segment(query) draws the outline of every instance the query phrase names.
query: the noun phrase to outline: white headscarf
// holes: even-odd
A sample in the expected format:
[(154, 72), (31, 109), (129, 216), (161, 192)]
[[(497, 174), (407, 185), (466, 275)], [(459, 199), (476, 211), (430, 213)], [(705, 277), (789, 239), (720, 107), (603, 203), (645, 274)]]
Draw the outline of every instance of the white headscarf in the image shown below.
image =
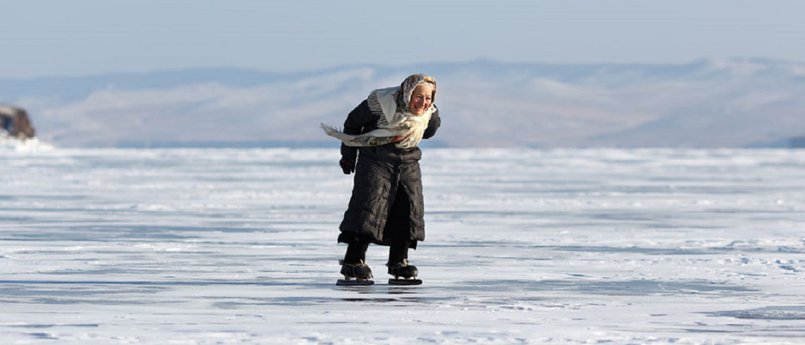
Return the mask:
[(322, 124), (325, 133), (340, 140), (347, 146), (359, 147), (380, 146), (393, 143), (399, 148), (412, 148), (417, 146), (421, 140), (432, 115), (437, 109), (434, 103), (421, 115), (415, 115), (409, 112), (408, 107), (412, 93), (417, 86), (424, 83), (429, 83), (433, 85), (433, 91), (432, 100), (435, 101), (436, 83), (433, 78), (422, 74), (415, 74), (406, 78), (400, 86), (375, 90), (371, 92), (367, 98), (367, 102), (371, 112), (378, 115), (377, 129), (364, 134), (356, 135), (349, 135), (337, 130), (333, 127)]

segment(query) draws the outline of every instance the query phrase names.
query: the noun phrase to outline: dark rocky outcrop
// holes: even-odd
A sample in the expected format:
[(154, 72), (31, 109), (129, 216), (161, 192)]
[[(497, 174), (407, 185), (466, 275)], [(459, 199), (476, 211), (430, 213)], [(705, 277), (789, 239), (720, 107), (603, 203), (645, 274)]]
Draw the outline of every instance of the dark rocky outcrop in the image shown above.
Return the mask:
[(35, 137), (35, 130), (26, 111), (24, 109), (16, 107), (0, 105), (0, 129), (8, 133), (9, 136), (21, 139), (27, 139)]

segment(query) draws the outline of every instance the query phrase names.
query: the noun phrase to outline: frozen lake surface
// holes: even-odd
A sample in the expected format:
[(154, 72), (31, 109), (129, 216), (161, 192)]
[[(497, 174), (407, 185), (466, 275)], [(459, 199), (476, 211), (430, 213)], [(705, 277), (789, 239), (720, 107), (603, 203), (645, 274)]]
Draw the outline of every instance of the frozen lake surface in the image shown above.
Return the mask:
[(439, 343), (559, 344), (805, 344), (805, 151), (785, 150), (491, 150), (426, 149), (422, 163), (425, 189), (427, 240), (410, 256), (426, 284), (415, 287), (386, 286), (385, 247), (370, 246), (367, 260), (377, 276), (375, 287), (335, 287), (344, 246), (336, 243), (337, 228), (348, 200), (352, 178), (341, 174), (336, 149), (199, 150), (0, 150), (0, 344), (103, 344), (378, 343), (391, 344)]

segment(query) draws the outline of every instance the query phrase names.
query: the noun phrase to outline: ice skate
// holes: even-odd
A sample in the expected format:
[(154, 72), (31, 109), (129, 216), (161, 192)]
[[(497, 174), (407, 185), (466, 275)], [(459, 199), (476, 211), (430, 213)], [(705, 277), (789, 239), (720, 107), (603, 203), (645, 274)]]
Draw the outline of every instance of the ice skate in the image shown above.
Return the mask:
[(418, 274), (418, 269), (414, 266), (408, 264), (408, 259), (403, 260), (403, 261), (393, 265), (388, 266), (388, 273), (394, 276), (394, 279), (389, 279), (388, 284), (393, 285), (418, 285), (423, 284), (421, 280), (415, 278)]
[(344, 279), (340, 279), (337, 281), (337, 285), (373, 285), (374, 283), (371, 279), (373, 276), (370, 268), (364, 261), (354, 264), (345, 263), (343, 260), (339, 260), (340, 264), (342, 265), (340, 273), (344, 275)]

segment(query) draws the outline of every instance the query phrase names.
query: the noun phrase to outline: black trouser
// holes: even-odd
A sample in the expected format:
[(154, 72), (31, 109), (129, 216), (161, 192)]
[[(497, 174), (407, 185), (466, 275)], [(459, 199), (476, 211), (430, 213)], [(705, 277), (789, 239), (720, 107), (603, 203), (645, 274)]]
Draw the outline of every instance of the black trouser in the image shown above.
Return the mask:
[[(388, 233), (383, 234), (389, 239), (390, 248), (389, 249), (388, 265), (390, 266), (408, 259), (408, 251), (411, 245), (410, 235), (408, 229), (410, 229), (410, 221), (408, 217), (410, 213), (410, 202), (408, 196), (403, 188), (397, 188), (397, 193), (392, 203), (387, 222), (392, 223), (388, 228), (393, 229), (393, 233)], [(363, 240), (357, 240), (348, 244), (347, 250), (345, 255), (344, 262), (349, 263), (357, 263), (365, 260), (365, 255), (369, 245), (370, 241), (367, 239)]]
[[(402, 239), (398, 238), (392, 240), (390, 244), (388, 263), (388, 265), (393, 265), (407, 259), (411, 241), (408, 239)], [(362, 262), (360, 261), (365, 261), (366, 251), (369, 245), (369, 241), (357, 241), (348, 244), (344, 260), (344, 262), (352, 264)]]

